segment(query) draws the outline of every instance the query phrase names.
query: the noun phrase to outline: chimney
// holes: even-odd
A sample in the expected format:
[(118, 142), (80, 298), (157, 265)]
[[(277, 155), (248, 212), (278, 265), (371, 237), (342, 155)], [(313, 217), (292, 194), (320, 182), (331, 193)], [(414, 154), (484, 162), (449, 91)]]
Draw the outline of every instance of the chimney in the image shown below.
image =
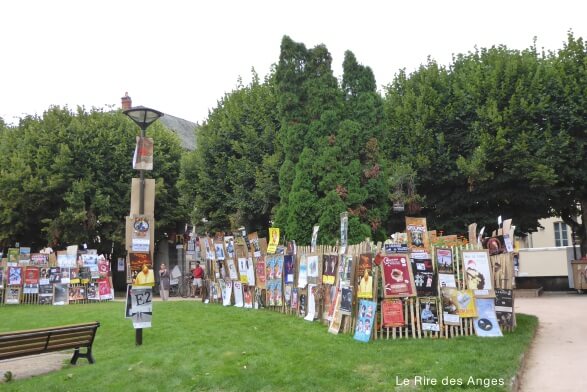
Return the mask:
[(125, 92), (125, 96), (121, 98), (121, 102), (122, 110), (127, 110), (131, 108), (132, 106), (132, 100), (130, 96), (129, 97), (128, 92)]

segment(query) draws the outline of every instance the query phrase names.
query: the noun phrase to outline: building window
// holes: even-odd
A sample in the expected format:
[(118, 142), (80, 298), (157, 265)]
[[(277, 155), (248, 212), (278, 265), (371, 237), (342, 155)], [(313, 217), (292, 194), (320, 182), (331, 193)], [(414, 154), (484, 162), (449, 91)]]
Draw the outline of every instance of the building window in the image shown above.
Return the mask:
[(558, 247), (565, 246), (569, 246), (568, 239), (568, 234), (567, 225), (563, 222), (555, 222), (554, 224), (555, 240), (555, 246)]

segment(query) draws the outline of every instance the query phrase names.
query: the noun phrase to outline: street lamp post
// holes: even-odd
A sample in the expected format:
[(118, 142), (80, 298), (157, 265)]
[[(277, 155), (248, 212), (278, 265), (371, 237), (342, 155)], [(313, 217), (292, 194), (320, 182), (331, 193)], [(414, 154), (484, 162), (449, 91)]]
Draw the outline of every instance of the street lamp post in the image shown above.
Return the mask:
[[(159, 118), (163, 116), (163, 113), (156, 110), (141, 106), (137, 106), (126, 110), (123, 113), (129, 117), (139, 126), (141, 131), (140, 133), (141, 139), (145, 137), (146, 129)], [(139, 215), (144, 215), (145, 195), (145, 186), (144, 169), (139, 170), (140, 175), (139, 194)], [(135, 328), (135, 342), (137, 346), (142, 344), (142, 328)]]

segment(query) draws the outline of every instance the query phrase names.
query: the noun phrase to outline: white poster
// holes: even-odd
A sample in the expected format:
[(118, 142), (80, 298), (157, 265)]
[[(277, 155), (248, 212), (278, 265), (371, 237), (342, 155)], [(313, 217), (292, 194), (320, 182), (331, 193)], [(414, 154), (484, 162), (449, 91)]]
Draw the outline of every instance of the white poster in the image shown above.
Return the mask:
[(242, 284), (239, 282), (233, 282), (234, 288), (235, 305), (233, 305), (237, 307), (242, 307), (244, 306), (243, 301), (243, 293)]
[(130, 290), (131, 306), (130, 312), (133, 323), (134, 329), (145, 328), (150, 328), (152, 319), (152, 287), (148, 286), (132, 286), (131, 290)]
[(315, 289), (316, 285), (314, 284), (309, 284), (308, 287), (308, 300), (307, 313), (304, 319), (308, 321), (313, 321), (315, 317), (316, 310), (315, 302), (316, 304), (315, 297)]
[(233, 284), (232, 281), (225, 281), (225, 288), (223, 294), (223, 306), (230, 306), (231, 304), (231, 300)]

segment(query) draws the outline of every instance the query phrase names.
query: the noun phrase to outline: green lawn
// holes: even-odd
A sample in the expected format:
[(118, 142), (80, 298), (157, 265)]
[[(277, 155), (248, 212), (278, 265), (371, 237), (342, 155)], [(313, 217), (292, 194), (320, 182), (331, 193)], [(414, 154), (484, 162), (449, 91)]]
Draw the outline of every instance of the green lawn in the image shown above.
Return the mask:
[[(77, 366), (66, 365), (62, 370), (46, 375), (0, 384), (0, 391), (101, 391), (187, 391), (202, 390), (225, 391), (365, 391), (452, 390), (441, 384), (451, 379), (464, 383), (451, 389), (494, 391), (509, 390), (509, 384), (519, 365), (521, 356), (529, 346), (537, 325), (537, 318), (518, 314), (518, 329), (502, 338), (463, 337), (445, 340), (417, 339), (381, 340), (365, 344), (352, 339), (352, 335), (331, 335), (325, 325), (265, 310), (249, 310), (190, 301), (154, 302), (153, 328), (143, 330), (143, 346), (137, 346), (131, 320), (124, 318), (124, 302), (61, 306), (5, 306), (0, 309), (0, 332), (99, 320), (101, 324), (94, 345), (95, 365), (89, 365), (86, 360), (80, 359)], [(503, 382), (505, 386), (466, 385), (471, 377), (482, 382)], [(437, 381), (437, 386), (415, 386), (416, 377), (428, 377), (428, 382)], [(397, 384), (405, 379), (411, 384), (406, 386)]]

